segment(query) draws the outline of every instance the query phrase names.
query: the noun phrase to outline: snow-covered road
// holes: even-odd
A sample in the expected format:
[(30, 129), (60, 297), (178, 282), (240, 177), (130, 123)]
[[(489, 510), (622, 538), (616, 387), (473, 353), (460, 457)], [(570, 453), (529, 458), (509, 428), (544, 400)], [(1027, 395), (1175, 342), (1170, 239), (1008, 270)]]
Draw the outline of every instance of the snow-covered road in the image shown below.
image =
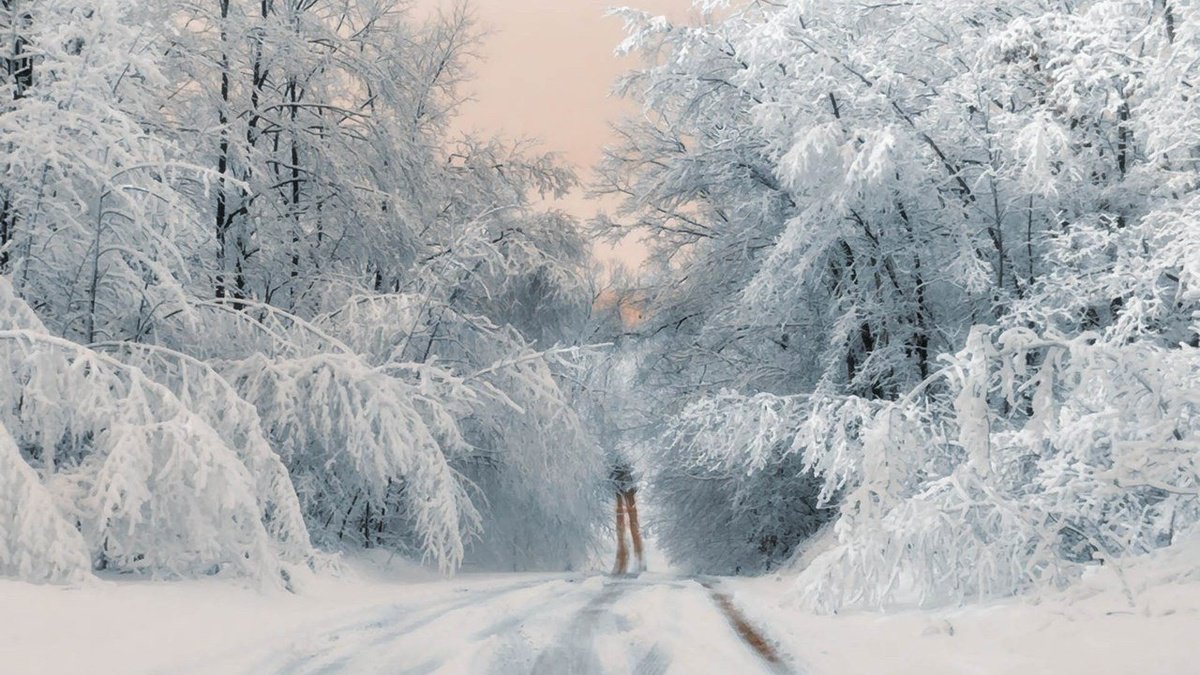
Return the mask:
[(164, 583), (116, 575), (70, 588), (0, 580), (0, 672), (4, 675), (205, 675), (295, 673), (771, 673), (930, 675), (1125, 675), (1133, 673), (1191, 674), (1200, 660), (1200, 581), (1161, 583), (1162, 570), (1193, 569), (1196, 556), (1162, 561), (1165, 568), (1098, 569), (1072, 589), (960, 608), (811, 614), (794, 602), (795, 581), (789, 574), (740, 579), (698, 579), (650, 573), (635, 579), (614, 579), (598, 575), (465, 573), (452, 579), (385, 559), (346, 559), (338, 574), (298, 576), (298, 592), (263, 591), (215, 578)]
[(328, 673), (642, 673), (646, 674), (716, 672), (745, 673), (794, 672), (772, 643), (741, 617), (734, 601), (714, 584), (685, 578), (645, 575), (639, 578), (569, 577), (526, 578), (519, 581), (478, 586), (466, 584), (431, 600), (375, 608), (358, 615), (290, 634), (256, 652), (243, 653), (203, 665), (198, 672), (307, 674)]

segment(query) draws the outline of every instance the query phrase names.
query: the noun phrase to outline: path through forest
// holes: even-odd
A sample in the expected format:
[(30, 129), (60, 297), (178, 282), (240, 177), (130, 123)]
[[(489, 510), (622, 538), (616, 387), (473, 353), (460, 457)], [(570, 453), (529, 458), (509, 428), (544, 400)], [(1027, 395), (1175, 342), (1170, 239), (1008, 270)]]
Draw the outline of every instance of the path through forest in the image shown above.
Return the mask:
[(358, 615), (281, 638), (258, 653), (206, 664), (201, 671), (307, 674), (328, 673), (535, 673), (556, 674), (706, 672), (768, 673), (798, 672), (767, 636), (742, 616), (733, 597), (721, 590), (720, 581), (653, 575), (634, 578), (585, 577), (557, 575), (481, 586), (467, 581), (432, 602), (427, 599), (418, 604), (377, 607)]

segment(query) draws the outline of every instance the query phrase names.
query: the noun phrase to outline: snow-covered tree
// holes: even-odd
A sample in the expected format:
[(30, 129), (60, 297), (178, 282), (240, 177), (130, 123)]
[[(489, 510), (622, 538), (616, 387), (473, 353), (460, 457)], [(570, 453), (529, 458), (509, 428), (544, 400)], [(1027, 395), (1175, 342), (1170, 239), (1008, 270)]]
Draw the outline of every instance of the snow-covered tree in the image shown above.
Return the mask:
[(34, 577), (36, 556), (54, 556), (44, 578), (71, 579), (79, 570), (71, 528), (96, 567), (171, 576), (222, 570), (275, 580), (287, 566), (314, 561), (312, 542), (329, 549), (384, 546), (451, 571), (465, 561), (508, 567), (568, 567), (587, 559), (600, 506), (593, 491), (604, 471), (597, 446), (574, 410), (568, 382), (580, 354), (578, 325), (587, 314), (587, 246), (572, 218), (533, 207), (533, 195), (563, 194), (576, 180), (555, 156), (493, 138), (453, 138), (449, 132), (475, 31), (464, 9), (417, 21), (407, 3), (346, 0), (152, 2), (4, 2), (0, 139), (6, 169), (0, 180), (0, 269), (12, 283), (3, 352), (9, 375), (0, 384), (0, 421), (18, 449), (0, 448), (0, 463), (14, 468), (0, 495), (1, 515), (20, 526), (3, 543), (0, 571)]
[(152, 32), (138, 26), (139, 8), (136, 3), (55, 1), (45, 2), (10, 2), (0, 12), (12, 71), (0, 82), (13, 96), (0, 106), (0, 146), (3, 150), (4, 173), (0, 185), (3, 202), (0, 231), (0, 265), (58, 334), (86, 340), (139, 338), (156, 317), (181, 307), (189, 272), (186, 260), (197, 253), (204, 238), (193, 210), (179, 192), (184, 181), (196, 179), (201, 172), (174, 152), (169, 139), (157, 131), (163, 122), (160, 105), (164, 75), (155, 53), (163, 47)]
[[(1172, 378), (1194, 376), (1196, 334), (1191, 205), (1196, 183), (1190, 89), (1195, 49), (1194, 8), (1181, 3), (954, 3), (938, 1), (872, 5), (851, 1), (750, 3), (691, 26), (624, 10), (631, 34), (623, 48), (643, 51), (648, 64), (623, 87), (645, 106), (603, 163), (598, 191), (625, 195), (625, 207), (598, 231), (646, 235), (660, 264), (645, 275), (651, 282), (643, 376), (659, 393), (674, 424), (649, 439), (665, 449), (660, 474), (672, 487), (662, 494), (682, 553), (696, 566), (728, 567), (719, 550), (704, 548), (696, 520), (729, 523), (723, 533), (740, 537), (749, 527), (736, 519), (745, 494), (759, 494), (757, 517), (803, 524), (786, 509), (797, 496), (840, 507), (839, 545), (807, 579), (810, 600), (825, 605), (942, 602), (1016, 592), (1039, 582), (1068, 580), (1082, 563), (1142, 552), (1169, 542), (1171, 527), (1188, 520), (1194, 478), (1186, 459), (1191, 431), (1190, 394)], [(704, 498), (709, 472), (731, 466), (739, 492)], [(796, 476), (784, 485), (752, 465), (763, 447), (780, 448), (764, 466)], [(811, 419), (835, 419), (826, 432), (846, 442), (803, 441)], [(855, 412), (829, 418), (831, 408)]]
[[(95, 568), (177, 576), (227, 571), (281, 584), (284, 557), (300, 563), (311, 553), (303, 527), (297, 522), (291, 485), (271, 481), (269, 471), (278, 467), (278, 460), (264, 445), (231, 447), (213, 427), (166, 387), (148, 378), (141, 370), (46, 332), (12, 291), (8, 282), (0, 279), (0, 305), (8, 309), (0, 334), (0, 351), (5, 365), (0, 383), (0, 417), (5, 428), (5, 461), (14, 470), (5, 501), (13, 507), (8, 517), (17, 526), (6, 542), (6, 558), (23, 577), (40, 579), (79, 574), (78, 555), (84, 550)], [(46, 531), (31, 526), (42, 518)], [(203, 401), (204, 406), (219, 405), (220, 401)]]

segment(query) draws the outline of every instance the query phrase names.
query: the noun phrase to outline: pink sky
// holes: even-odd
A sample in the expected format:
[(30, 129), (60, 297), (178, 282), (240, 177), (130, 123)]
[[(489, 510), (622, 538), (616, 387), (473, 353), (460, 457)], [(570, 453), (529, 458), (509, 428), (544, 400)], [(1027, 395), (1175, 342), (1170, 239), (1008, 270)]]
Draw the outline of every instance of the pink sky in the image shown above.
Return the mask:
[[(585, 182), (611, 136), (607, 125), (632, 109), (631, 104), (610, 95), (612, 83), (623, 72), (636, 65), (636, 60), (619, 58), (612, 52), (624, 36), (619, 18), (603, 16), (606, 8), (622, 4), (680, 19), (688, 15), (691, 0), (472, 0), (470, 4), (482, 26), (491, 32), (478, 50), (481, 59), (474, 66), (476, 77), (467, 87), (474, 100), (465, 106), (460, 124), (463, 128), (539, 139), (547, 150), (560, 151), (567, 160), (576, 165)], [(625, 242), (614, 251), (598, 245), (597, 257), (635, 264), (644, 256), (637, 242)], [(578, 196), (560, 203), (561, 207), (583, 217), (593, 214), (599, 206)], [(427, 7), (453, 6), (456, 0), (418, 0)]]

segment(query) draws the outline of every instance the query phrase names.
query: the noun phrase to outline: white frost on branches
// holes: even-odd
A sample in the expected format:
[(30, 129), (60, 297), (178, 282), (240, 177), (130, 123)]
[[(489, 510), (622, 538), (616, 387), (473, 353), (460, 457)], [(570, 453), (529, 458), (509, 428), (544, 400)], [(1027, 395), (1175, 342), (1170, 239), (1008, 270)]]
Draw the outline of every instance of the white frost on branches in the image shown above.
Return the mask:
[(87, 546), (79, 532), (58, 510), (53, 497), (21, 455), (15, 441), (4, 426), (0, 424), (0, 576), (13, 577), (38, 582), (78, 581), (90, 573), (91, 561)]
[[(280, 577), (279, 547), (267, 531), (254, 477), (242, 458), (202, 418), (187, 408), (169, 389), (149, 379), (141, 370), (60, 338), (7, 321), (0, 331), (0, 358), (4, 365), (0, 379), (0, 419), (21, 449), (27, 479), (32, 466), (43, 487), (52, 497), (55, 515), (77, 527), (97, 567), (181, 576), (228, 570), (277, 584)], [(35, 549), (38, 541), (13, 541), (13, 547)], [(11, 299), (11, 288), (0, 280), (0, 297)], [(62, 559), (44, 561), (47, 569), (63, 565)], [(26, 494), (41, 494), (26, 486)]]

